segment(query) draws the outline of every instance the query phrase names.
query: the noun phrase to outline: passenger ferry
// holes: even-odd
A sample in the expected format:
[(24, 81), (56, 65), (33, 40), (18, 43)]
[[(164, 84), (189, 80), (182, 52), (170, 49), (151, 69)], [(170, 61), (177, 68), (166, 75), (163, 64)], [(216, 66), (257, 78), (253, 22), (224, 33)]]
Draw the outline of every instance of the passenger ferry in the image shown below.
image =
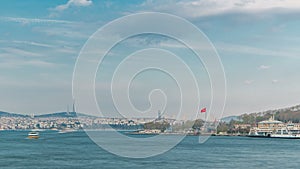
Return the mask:
[(276, 138), (283, 138), (296, 139), (300, 139), (300, 132), (299, 128), (295, 127), (296, 126), (292, 123), (288, 123), (286, 126), (286, 127), (276, 130), (275, 132), (271, 134), (271, 137)]
[(30, 139), (38, 139), (39, 137), (39, 132), (35, 131), (31, 131), (33, 132), (29, 132), (28, 137)]
[(286, 124), (280, 121), (275, 120), (273, 115), (269, 120), (259, 122), (257, 127), (255, 127), (251, 128), (249, 133), (248, 136), (249, 137), (260, 137), (279, 138), (298, 139), (300, 139), (300, 129), (299, 125), (297, 126), (293, 123), (288, 123)]
[(250, 129), (250, 131), (248, 135), (250, 137), (271, 137), (271, 134), (278, 129), (284, 127), (284, 123), (280, 121), (275, 120), (273, 115), (269, 120), (259, 122), (257, 126)]

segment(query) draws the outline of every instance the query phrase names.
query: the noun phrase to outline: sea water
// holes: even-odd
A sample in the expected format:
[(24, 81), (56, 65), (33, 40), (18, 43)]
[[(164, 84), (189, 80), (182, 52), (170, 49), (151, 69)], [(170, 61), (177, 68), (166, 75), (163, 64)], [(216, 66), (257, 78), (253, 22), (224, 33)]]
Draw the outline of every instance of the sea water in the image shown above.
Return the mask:
[[(35, 140), (27, 139), (28, 131), (0, 131), (0, 169), (11, 168), (26, 168), (30, 169), (35, 168), (43, 168), (47, 169), (60, 168), (98, 168), (102, 169), (112, 168), (128, 168), (132, 169), (137, 168), (147, 169), (154, 168), (168, 169), (219, 168), (299, 168), (300, 160), (300, 140), (275, 139), (267, 138), (229, 137), (210, 137), (204, 144), (199, 144), (199, 138), (196, 136), (187, 136), (182, 142), (166, 153), (153, 157), (141, 159), (135, 159), (120, 157), (104, 150), (96, 144), (82, 131), (60, 134), (56, 131), (44, 131), (40, 132), (40, 138)], [(148, 137), (140, 135), (134, 137)]]

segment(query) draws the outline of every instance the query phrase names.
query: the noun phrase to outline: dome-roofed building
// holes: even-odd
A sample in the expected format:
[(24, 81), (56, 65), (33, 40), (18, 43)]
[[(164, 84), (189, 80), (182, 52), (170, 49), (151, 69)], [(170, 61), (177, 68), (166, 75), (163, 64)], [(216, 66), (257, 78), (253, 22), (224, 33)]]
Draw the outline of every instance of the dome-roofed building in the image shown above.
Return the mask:
[(280, 128), (284, 126), (284, 123), (280, 121), (274, 119), (274, 116), (273, 116), (268, 120), (262, 121), (258, 123), (258, 128), (262, 129), (266, 128), (264, 129), (269, 129), (273, 130), (271, 129), (276, 129)]

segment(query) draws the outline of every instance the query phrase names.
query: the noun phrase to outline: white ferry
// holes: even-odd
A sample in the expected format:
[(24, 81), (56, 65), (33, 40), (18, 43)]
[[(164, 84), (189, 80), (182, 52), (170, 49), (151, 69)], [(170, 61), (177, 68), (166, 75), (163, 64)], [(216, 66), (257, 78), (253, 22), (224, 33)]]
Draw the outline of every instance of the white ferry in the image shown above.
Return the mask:
[(249, 133), (248, 136), (251, 137), (271, 137), (271, 134), (278, 129), (284, 127), (284, 123), (280, 121), (275, 120), (274, 117), (272, 117), (268, 120), (259, 122), (257, 127), (255, 127), (251, 128)]
[(75, 132), (78, 130), (71, 128), (65, 128), (60, 130), (59, 129), (58, 133), (63, 134), (64, 133), (68, 133)]
[(286, 124), (280, 121), (274, 120), (274, 117), (269, 118), (271, 119), (265, 121), (259, 122), (257, 127), (255, 127), (251, 128), (249, 133), (248, 136), (249, 137), (262, 137), (279, 138), (298, 139), (300, 139), (300, 128), (299, 124), (297, 125), (296, 125), (292, 123), (288, 123)]
[(290, 123), (286, 125), (286, 127), (276, 130), (275, 132), (271, 134), (271, 137), (276, 138), (281, 138), (296, 139), (300, 139), (300, 132), (299, 128), (294, 125), (293, 123)]

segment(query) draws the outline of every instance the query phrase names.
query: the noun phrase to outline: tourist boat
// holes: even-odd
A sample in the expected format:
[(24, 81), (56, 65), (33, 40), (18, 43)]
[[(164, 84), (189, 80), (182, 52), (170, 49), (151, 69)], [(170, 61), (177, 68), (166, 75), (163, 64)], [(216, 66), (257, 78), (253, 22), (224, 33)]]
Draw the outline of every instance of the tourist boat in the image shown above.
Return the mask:
[(288, 123), (285, 128), (278, 129), (273, 133), (272, 133), (270, 137), (275, 138), (279, 138), (296, 139), (300, 139), (300, 129), (297, 127), (292, 123)]
[(259, 122), (257, 127), (255, 127), (251, 128), (249, 133), (248, 136), (251, 137), (271, 137), (272, 133), (278, 129), (284, 127), (284, 123), (280, 121), (275, 120), (273, 115), (269, 120), (267, 120)]
[(260, 137), (279, 138), (296, 139), (300, 139), (300, 127), (295, 125), (294, 123), (290, 123), (284, 124), (284, 123), (280, 121), (274, 120), (274, 117), (269, 118), (271, 119), (265, 121), (259, 122), (257, 127), (255, 127), (251, 128), (249, 134), (246, 136), (251, 137)]
[(252, 128), (247, 136), (250, 137), (271, 137), (272, 131), (268, 130), (262, 130), (258, 128), (253, 128), (253, 130)]
[(60, 130), (57, 132), (61, 134), (66, 133), (75, 132), (78, 130), (71, 128), (65, 128)]
[(300, 139), (300, 134), (295, 134), (287, 130), (282, 130), (284, 129), (280, 130), (279, 130), (275, 133), (270, 135), (271, 138), (279, 138), (294, 139)]
[(39, 137), (39, 132), (33, 131), (31, 132), (29, 132), (28, 137), (30, 139), (38, 139)]

